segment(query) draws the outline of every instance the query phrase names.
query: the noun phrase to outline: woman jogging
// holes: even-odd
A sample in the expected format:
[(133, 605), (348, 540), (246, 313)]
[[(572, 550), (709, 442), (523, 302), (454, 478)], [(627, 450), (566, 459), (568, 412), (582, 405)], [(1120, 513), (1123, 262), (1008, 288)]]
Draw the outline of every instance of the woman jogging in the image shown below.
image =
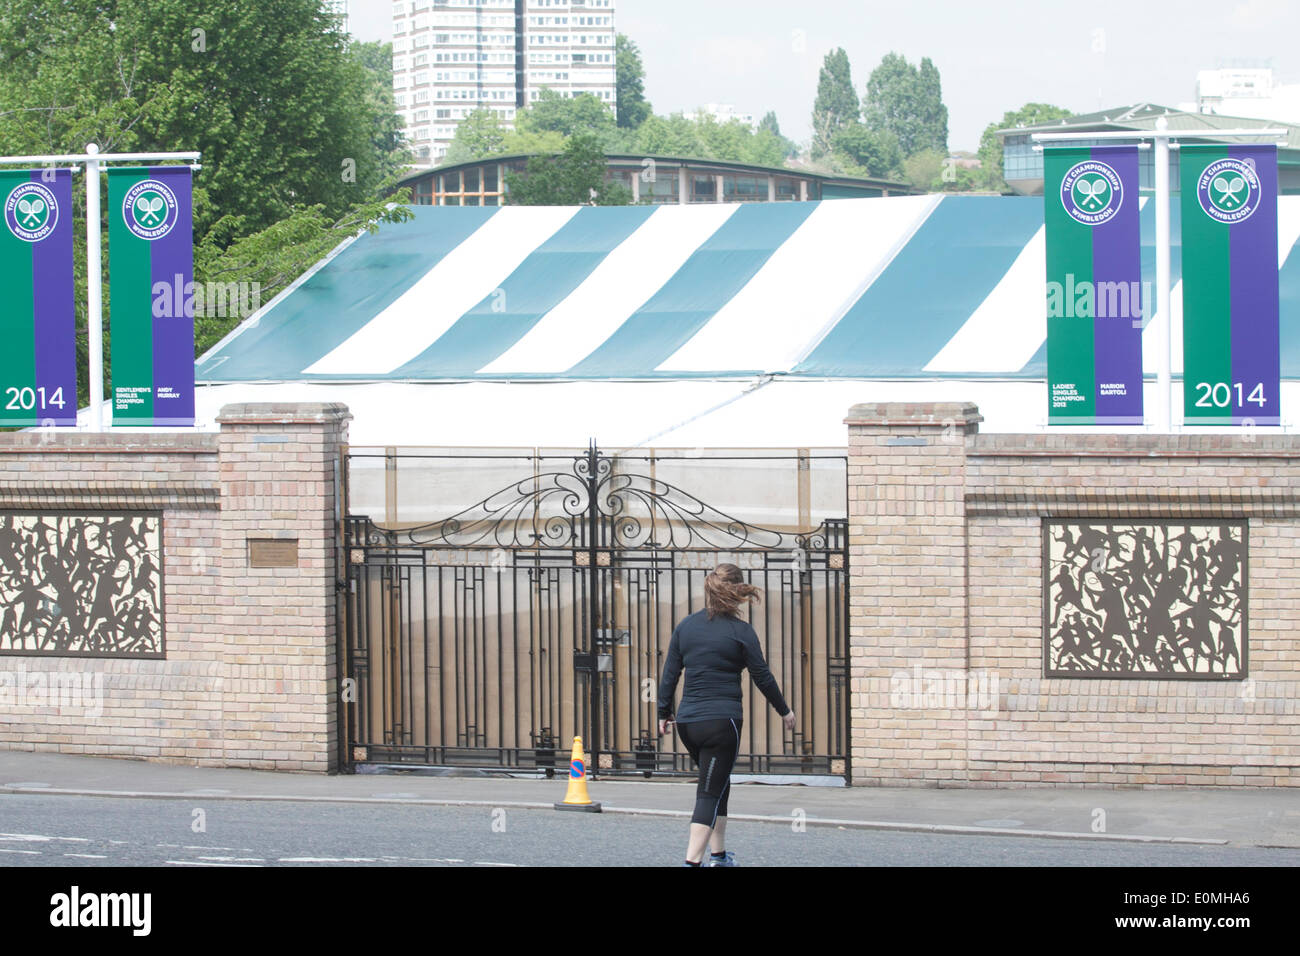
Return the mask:
[[(786, 730), (792, 730), (796, 721), (765, 661), (753, 626), (736, 616), (741, 604), (761, 600), (761, 590), (745, 582), (737, 565), (721, 563), (705, 578), (705, 608), (683, 619), (672, 634), (658, 693), (660, 735), (667, 734), (669, 725), (676, 722), (677, 731), (700, 771), (685, 865), (702, 866), (706, 845), (711, 849), (710, 866), (735, 866), (734, 856), (724, 849), (730, 776), (739, 749), (743, 715), (740, 673), (748, 667), (752, 680), (782, 718)], [(674, 719), (673, 706), (677, 682), (684, 667), (686, 673), (684, 693)]]

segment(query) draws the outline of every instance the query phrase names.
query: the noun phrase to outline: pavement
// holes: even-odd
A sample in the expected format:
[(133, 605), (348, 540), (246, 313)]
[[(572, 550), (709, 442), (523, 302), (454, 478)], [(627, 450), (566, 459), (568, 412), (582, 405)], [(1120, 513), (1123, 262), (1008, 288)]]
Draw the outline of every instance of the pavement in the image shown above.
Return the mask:
[[(763, 783), (735, 776), (730, 801), (731, 820), (898, 831), (1133, 842), (1300, 848), (1300, 791), (1282, 788), (1199, 788), (1119, 789), (1040, 787), (1014, 789), (842, 787)], [(77, 795), (137, 799), (221, 800), (497, 807), (548, 811), (565, 796), (566, 779), (457, 770), (443, 774), (408, 772), (326, 775), (190, 766), (124, 759), (0, 750), (0, 830), (4, 820), (3, 794)], [(694, 780), (651, 780), (607, 777), (589, 780), (589, 793), (605, 813), (688, 818), (694, 801)]]

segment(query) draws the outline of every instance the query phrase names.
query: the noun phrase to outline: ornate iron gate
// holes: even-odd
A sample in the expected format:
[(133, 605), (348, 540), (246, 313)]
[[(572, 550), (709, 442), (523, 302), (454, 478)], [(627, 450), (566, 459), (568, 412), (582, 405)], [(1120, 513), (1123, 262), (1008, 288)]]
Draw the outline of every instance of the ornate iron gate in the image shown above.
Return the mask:
[(766, 596), (749, 614), (771, 668), (797, 716), (791, 734), (746, 678), (744, 742), (736, 772), (848, 774), (847, 520), (828, 520), (805, 532), (780, 531), (741, 522), (623, 458), (605, 455), (593, 444), (585, 454), (535, 459), (532, 473), (443, 521), (410, 527), (382, 527), (369, 517), (349, 516), (345, 521), (344, 668), (356, 691), (342, 716), (345, 765), (386, 764), (555, 770), (566, 766), (573, 735), (582, 735), (594, 773), (691, 773), (690, 759), (674, 736), (658, 738), (655, 694), (669, 640), (678, 620), (702, 606), (703, 578), (718, 562), (735, 562)]

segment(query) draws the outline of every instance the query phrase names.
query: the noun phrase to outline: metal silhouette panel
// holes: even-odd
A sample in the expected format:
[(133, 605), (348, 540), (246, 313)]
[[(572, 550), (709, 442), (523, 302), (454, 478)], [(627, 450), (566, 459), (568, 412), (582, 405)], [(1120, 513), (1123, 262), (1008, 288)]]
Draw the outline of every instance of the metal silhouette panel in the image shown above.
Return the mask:
[(1244, 521), (1201, 521), (1146, 523), (1090, 521), (1046, 521), (1043, 528), (1044, 674), (1050, 677), (1209, 679), (1241, 679), (1247, 674), (1247, 637), (1248, 535)]
[(0, 654), (17, 655), (164, 658), (163, 581), (161, 548), (162, 516), (156, 513), (76, 514), (58, 513), (0, 513)]

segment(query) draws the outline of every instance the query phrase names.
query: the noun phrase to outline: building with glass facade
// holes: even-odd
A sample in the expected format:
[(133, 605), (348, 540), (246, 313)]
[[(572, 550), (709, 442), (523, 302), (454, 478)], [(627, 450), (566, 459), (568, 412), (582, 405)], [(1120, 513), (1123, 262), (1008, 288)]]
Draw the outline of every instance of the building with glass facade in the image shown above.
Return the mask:
[[(631, 190), (634, 202), (653, 205), (728, 202), (810, 201), (837, 198), (860, 198), (910, 194), (915, 191), (906, 184), (884, 180), (828, 175), (809, 171), (755, 166), (731, 162), (683, 158), (608, 154), (607, 179), (623, 183)], [(497, 157), (412, 172), (399, 183), (412, 189), (412, 203), (419, 205), (492, 206), (508, 204), (505, 173), (522, 173), (531, 157), (520, 155)]]
[(393, 5), (393, 80), (397, 111), (404, 120), (408, 142), (417, 158), (434, 164), (444, 156), (459, 122), (477, 108), (492, 108), (507, 127), (512, 126), (516, 111), (535, 101), (544, 87), (568, 96), (589, 93), (616, 110), (614, 0), (396, 0)]
[[(1043, 157), (1031, 136), (1036, 133), (1124, 131), (1151, 132), (1161, 117), (1166, 119), (1171, 130), (1186, 133), (1177, 139), (1183, 143), (1249, 142), (1250, 138), (1216, 139), (1215, 130), (1281, 128), (1292, 132), (1279, 146), (1279, 185), (1281, 193), (1287, 195), (1300, 194), (1300, 147), (1300, 127), (1273, 121), (1176, 110), (1152, 104), (1137, 104), (1037, 125), (998, 130), (1003, 146), (1003, 177), (1015, 193), (1023, 195), (1043, 195)], [(1152, 149), (1139, 152), (1141, 189), (1154, 189)], [(1170, 150), (1170, 185), (1175, 192), (1178, 188), (1178, 150)], [(1070, 145), (1101, 145), (1115, 141), (1083, 138)], [(1274, 136), (1261, 136), (1257, 142), (1277, 142)]]

